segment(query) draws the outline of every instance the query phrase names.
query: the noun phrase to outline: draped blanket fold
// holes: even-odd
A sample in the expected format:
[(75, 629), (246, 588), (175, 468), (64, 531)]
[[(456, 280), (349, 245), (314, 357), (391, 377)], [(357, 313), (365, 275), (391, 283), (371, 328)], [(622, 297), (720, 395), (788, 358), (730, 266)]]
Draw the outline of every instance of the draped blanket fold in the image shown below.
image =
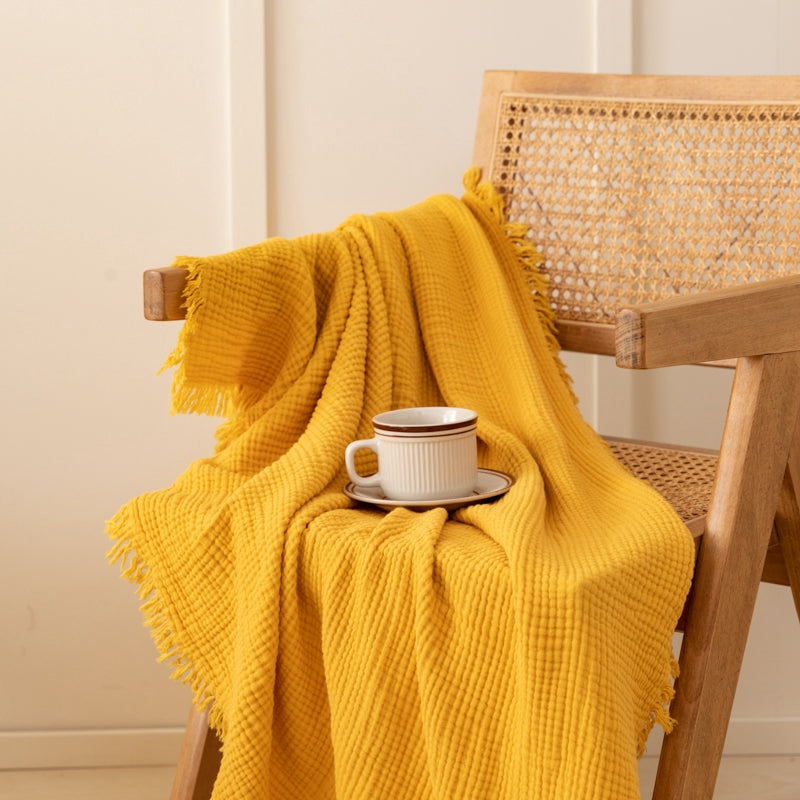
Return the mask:
[[(113, 560), (138, 587), (157, 646), (211, 717), (225, 745), (213, 798), (370, 798), (550, 798), (638, 798), (637, 757), (654, 720), (668, 728), (672, 670), (671, 635), (689, 587), (695, 553), (690, 535), (661, 497), (626, 472), (580, 416), (558, 355), (534, 248), (503, 217), (500, 199), (469, 172), (464, 197), (436, 196), (400, 212), (351, 217), (334, 231), (287, 240), (277, 238), (229, 254), (176, 261), (190, 270), (186, 319), (174, 354), (174, 409), (224, 415), (214, 455), (191, 464), (171, 487), (133, 499), (108, 524)], [(372, 436), (371, 417), (390, 408), (448, 404), (478, 411), (479, 465), (510, 474), (516, 483), (502, 498), (452, 511), (361, 508), (345, 496), (344, 448), (352, 440)]]

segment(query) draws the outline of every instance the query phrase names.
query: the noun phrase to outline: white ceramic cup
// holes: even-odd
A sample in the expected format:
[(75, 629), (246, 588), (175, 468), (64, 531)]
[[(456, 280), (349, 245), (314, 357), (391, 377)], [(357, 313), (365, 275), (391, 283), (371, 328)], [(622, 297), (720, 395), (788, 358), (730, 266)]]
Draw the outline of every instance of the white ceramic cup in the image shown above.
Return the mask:
[[(415, 407), (384, 412), (373, 417), (374, 438), (355, 441), (348, 445), (345, 452), (345, 461), (349, 477), (356, 487), (379, 487), (387, 499), (412, 501), (453, 499), (470, 496), (478, 480), (476, 431), (477, 413), (467, 409), (451, 407)], [(362, 449), (374, 450), (378, 458), (378, 472), (368, 476), (358, 475), (355, 465), (355, 454)]]

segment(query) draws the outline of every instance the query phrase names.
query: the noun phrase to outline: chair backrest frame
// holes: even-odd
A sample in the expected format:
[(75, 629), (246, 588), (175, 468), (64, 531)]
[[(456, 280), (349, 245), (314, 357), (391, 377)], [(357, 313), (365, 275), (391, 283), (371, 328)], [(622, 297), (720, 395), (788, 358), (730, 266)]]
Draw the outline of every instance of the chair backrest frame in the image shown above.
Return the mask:
[(621, 307), (778, 277), (800, 271), (800, 76), (709, 77), (616, 75), (490, 71), (485, 74), (472, 163), (505, 197), (509, 220), (527, 224), (529, 237), (543, 253), (563, 349), (614, 355), (614, 320)]

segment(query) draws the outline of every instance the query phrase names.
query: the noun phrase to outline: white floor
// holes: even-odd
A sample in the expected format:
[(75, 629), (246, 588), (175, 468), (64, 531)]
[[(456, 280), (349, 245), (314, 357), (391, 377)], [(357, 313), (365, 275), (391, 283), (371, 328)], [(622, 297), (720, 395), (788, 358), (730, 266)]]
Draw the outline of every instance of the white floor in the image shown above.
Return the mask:
[[(168, 800), (174, 768), (170, 766), (100, 769), (0, 771), (0, 797), (4, 800), (112, 800)], [(724, 758), (715, 794), (715, 800), (798, 800), (800, 796), (800, 757), (742, 757)], [(642, 796), (649, 799), (655, 774), (656, 758), (644, 758), (641, 764)]]
[[(728, 756), (723, 758), (714, 795), (714, 800), (798, 800), (800, 796), (800, 756)], [(644, 757), (640, 763), (640, 779), (642, 798), (651, 798), (657, 763), (657, 757)]]
[(5, 800), (168, 800), (174, 771), (172, 766), (148, 767), (0, 771), (0, 799)]

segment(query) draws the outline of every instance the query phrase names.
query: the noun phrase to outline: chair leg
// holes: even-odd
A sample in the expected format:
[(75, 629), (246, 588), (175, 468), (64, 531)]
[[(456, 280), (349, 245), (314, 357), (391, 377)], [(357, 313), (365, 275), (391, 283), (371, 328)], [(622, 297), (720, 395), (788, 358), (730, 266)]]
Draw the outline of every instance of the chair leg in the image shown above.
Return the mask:
[(738, 364), (720, 456), (719, 469), (700, 550), (681, 653), (681, 671), (671, 712), (678, 722), (674, 732), (665, 738), (656, 779), (653, 800), (706, 800), (712, 797), (749, 628), (789, 453), (786, 429), (792, 430), (800, 406), (799, 365), (794, 355), (742, 359)]
[(795, 430), (795, 435), (779, 500), (775, 522), (776, 530), (797, 613), (800, 619), (800, 423)]
[(192, 707), (186, 729), (170, 796), (170, 800), (208, 800), (211, 796), (221, 760), (220, 742), (215, 733), (209, 726), (207, 712), (200, 712)]

